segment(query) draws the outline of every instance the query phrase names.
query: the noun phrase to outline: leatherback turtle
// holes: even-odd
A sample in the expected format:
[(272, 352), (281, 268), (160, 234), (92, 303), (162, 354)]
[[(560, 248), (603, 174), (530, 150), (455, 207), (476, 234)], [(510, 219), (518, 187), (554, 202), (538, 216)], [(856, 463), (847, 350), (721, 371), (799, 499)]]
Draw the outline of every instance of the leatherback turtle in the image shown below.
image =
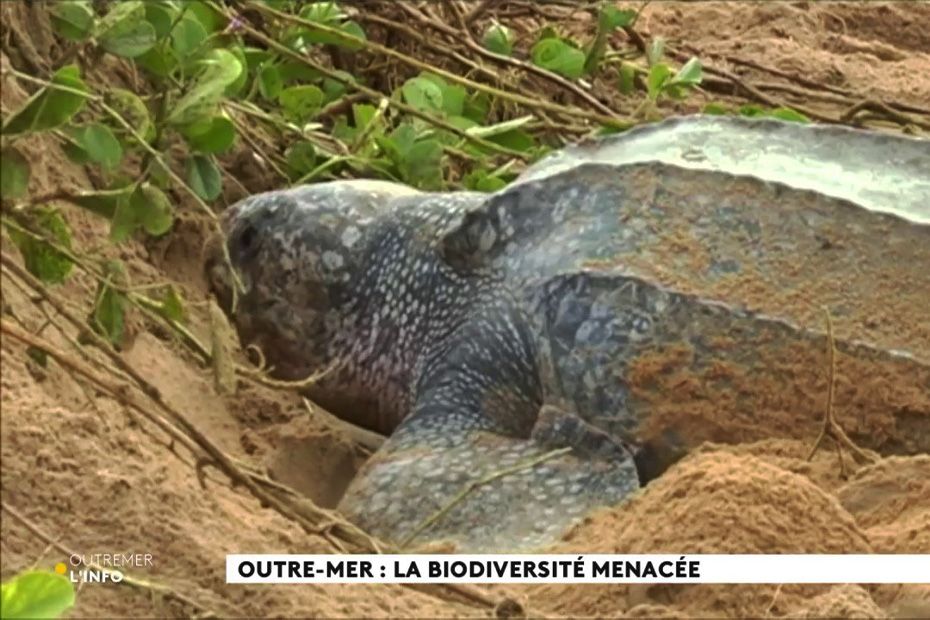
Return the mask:
[[(495, 193), (423, 193), (392, 183), (337, 181), (251, 196), (228, 210), (225, 245), (245, 288), (232, 315), (243, 341), (257, 344), (282, 378), (299, 379), (325, 367), (332, 370), (307, 391), (316, 401), (346, 420), (391, 435), (351, 484), (339, 508), (369, 532), (404, 545), (442, 540), (468, 551), (525, 549), (548, 543), (593, 509), (618, 503), (700, 441), (815, 435), (825, 406), (829, 344), (836, 343), (837, 416), (869, 446), (891, 452), (930, 451), (930, 141), (834, 127), (715, 117), (673, 119), (562, 150), (531, 167), (512, 185)], [(207, 264), (213, 288), (228, 306), (230, 275), (216, 251)], [(834, 317), (835, 339), (826, 338), (823, 308)]]

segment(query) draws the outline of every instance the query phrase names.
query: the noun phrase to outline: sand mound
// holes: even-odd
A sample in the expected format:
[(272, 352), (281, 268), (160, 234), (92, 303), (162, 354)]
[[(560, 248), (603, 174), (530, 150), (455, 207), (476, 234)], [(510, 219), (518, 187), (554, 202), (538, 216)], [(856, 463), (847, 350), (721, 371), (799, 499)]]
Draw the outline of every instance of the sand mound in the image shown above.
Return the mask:
[(759, 458), (718, 451), (694, 454), (680, 463), (617, 511), (607, 511), (591, 519), (587, 526), (571, 533), (567, 539), (573, 549), (596, 549), (603, 553), (809, 553), (870, 552), (869, 542), (851, 515), (837, 501), (805, 477), (782, 469)]
[[(806, 477), (781, 468), (755, 456), (707, 449), (683, 460), (625, 504), (596, 515), (570, 533), (557, 551), (567, 553), (648, 553), (869, 553), (872, 547), (853, 517), (831, 496)], [(774, 594), (774, 586), (668, 586), (613, 585), (584, 587), (548, 586), (539, 588), (537, 595), (551, 601), (560, 613), (607, 614), (622, 608), (661, 604), (693, 614), (759, 616), (770, 607)], [(786, 604), (823, 591), (824, 587), (784, 588), (777, 599)], [(762, 451), (771, 450), (771, 445), (762, 445)]]
[(884, 611), (878, 607), (866, 590), (859, 586), (846, 584), (834, 587), (828, 591), (811, 599), (801, 606), (789, 611), (787, 616), (794, 618), (858, 618), (863, 619), (888, 617)]
[[(593, 516), (569, 533), (554, 552), (585, 553), (927, 553), (930, 456), (890, 457), (856, 471), (850, 481), (842, 481), (834, 452), (820, 451), (810, 463), (805, 459), (810, 446), (794, 440), (772, 440), (740, 445), (704, 445), (626, 503)], [(859, 586), (846, 584), (833, 586), (660, 586), (626, 585), (569, 587), (545, 586), (529, 588), (529, 598), (559, 613), (604, 616), (677, 618), (698, 616), (820, 618), (927, 617), (930, 610), (930, 587), (918, 585)]]
[(853, 515), (866, 534), (876, 553), (930, 553), (930, 456), (922, 455), (908, 458), (891, 457), (859, 472), (845, 485), (838, 490), (837, 497), (846, 510)]

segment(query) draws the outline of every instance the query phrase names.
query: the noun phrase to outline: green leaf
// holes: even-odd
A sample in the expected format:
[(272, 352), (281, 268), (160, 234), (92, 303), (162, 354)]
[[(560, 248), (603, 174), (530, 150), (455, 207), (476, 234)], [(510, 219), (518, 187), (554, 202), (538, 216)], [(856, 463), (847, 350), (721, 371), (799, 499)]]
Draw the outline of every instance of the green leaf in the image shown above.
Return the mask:
[(355, 152), (361, 154), (371, 154), (377, 150), (377, 138), (384, 135), (386, 123), (383, 115), (379, 115), (376, 107), (365, 104), (356, 104), (352, 106), (356, 130), (350, 142), (350, 148)]
[(694, 86), (700, 84), (702, 79), (702, 65), (698, 58), (694, 57), (686, 62), (675, 75), (671, 81), (674, 84), (680, 84), (688, 86)]
[(279, 103), (283, 109), (285, 115), (288, 119), (298, 123), (305, 123), (316, 115), (323, 103), (323, 93), (318, 87), (311, 85), (302, 85), (283, 89), (278, 96)]
[[(462, 116), (449, 116), (446, 120), (449, 124), (458, 129), (464, 131), (479, 127), (477, 123), (469, 118)], [(459, 136), (449, 133), (449, 144), (454, 144), (462, 140)]]
[(635, 84), (636, 68), (633, 64), (623, 61), (618, 71), (619, 78), (618, 85), (620, 92), (626, 95), (629, 95), (633, 93), (635, 89)]
[[(367, 40), (366, 34), (361, 25), (354, 21), (349, 20), (345, 22), (341, 27), (341, 30), (347, 34), (363, 40)], [(344, 40), (335, 44), (351, 51), (357, 51), (364, 48), (363, 44), (348, 40)]]
[(583, 69), (585, 73), (592, 73), (599, 67), (607, 49), (609, 37), (617, 28), (630, 24), (636, 16), (636, 12), (629, 10), (622, 11), (611, 5), (602, 5), (598, 15), (598, 25), (596, 35), (588, 47)]
[(453, 116), (461, 116), (464, 110), (465, 101), (467, 96), (467, 92), (465, 88), (459, 85), (450, 85), (442, 90), (443, 111), (448, 115)]
[(107, 219), (113, 219), (120, 201), (121, 200), (128, 197), (135, 188), (131, 185), (111, 189), (81, 192), (71, 197), (72, 202), (90, 211)]
[(662, 58), (664, 54), (665, 44), (665, 40), (661, 37), (656, 37), (651, 41), (646, 50), (647, 62), (650, 67), (658, 63)]
[(484, 47), (491, 52), (508, 57), (512, 55), (514, 37), (513, 32), (510, 28), (495, 22), (488, 27), (484, 34), (482, 42)]
[[(44, 282), (56, 284), (65, 280), (73, 266), (69, 259), (45, 241), (9, 227), (8, 232), (10, 237), (19, 249), (23, 257), (25, 266), (28, 271)], [(71, 250), (71, 232), (66, 222), (57, 210), (48, 207), (36, 209), (33, 213), (32, 229), (67, 250)]]
[(753, 104), (744, 104), (738, 108), (738, 114), (742, 116), (751, 117), (765, 116), (766, 112), (763, 107)]
[(725, 105), (718, 103), (712, 102), (707, 104), (703, 108), (702, 113), (710, 115), (725, 115), (730, 113), (729, 109)]
[(492, 175), (487, 175), (478, 180), (475, 186), (475, 190), (483, 192), (494, 192), (504, 188), (507, 184), (507, 182), (500, 178)]
[(201, 0), (183, 0), (188, 13), (200, 22), (207, 33), (213, 33), (225, 26), (226, 20), (224, 16), (216, 11), (209, 5)]
[(184, 320), (185, 314), (183, 301), (175, 286), (169, 285), (166, 289), (161, 301), (158, 311), (162, 316), (172, 321), (180, 323)]
[(624, 127), (618, 124), (607, 124), (599, 127), (595, 134), (595, 135), (600, 136), (604, 136), (617, 134), (627, 130), (629, 127)]
[(134, 23), (120, 26), (109, 32), (106, 37), (100, 39), (101, 46), (107, 51), (115, 55), (127, 58), (134, 58), (146, 53), (155, 45), (157, 38), (153, 27), (148, 21), (139, 21)]
[(199, 118), (211, 115), (214, 109), (228, 86), (237, 80), (242, 70), (242, 65), (237, 57), (233, 53), (223, 49), (216, 49), (211, 51), (202, 62), (202, 69), (195, 81), (194, 86), (183, 96), (176, 103), (167, 120), (170, 124), (185, 125), (195, 121)]
[(235, 142), (236, 134), (236, 128), (232, 121), (224, 115), (219, 115), (213, 117), (202, 119), (182, 128), (181, 131), (191, 149), (200, 153), (216, 154), (228, 151)]
[[(125, 318), (126, 300), (123, 294), (106, 284), (99, 283), (95, 305), (92, 311), (90, 322), (95, 331), (103, 336), (116, 347), (120, 349), (125, 333)], [(105, 275), (114, 283), (122, 284), (125, 278), (123, 266), (119, 261), (107, 261), (104, 267)]]
[(145, 15), (146, 19), (153, 27), (155, 31), (157, 39), (161, 39), (167, 36), (170, 32), (178, 13), (178, 9), (172, 2), (165, 0), (150, 0), (145, 3)]
[(161, 46), (156, 46), (145, 53), (135, 58), (134, 62), (148, 72), (158, 77), (163, 78), (168, 77), (178, 67), (179, 62), (173, 54), (165, 52)]
[(686, 98), (688, 93), (688, 87), (673, 83), (670, 79), (663, 87), (662, 92), (671, 98), (677, 100), (682, 100)]
[(404, 180), (417, 188), (429, 190), (440, 189), (442, 182), (441, 160), (443, 153), (442, 145), (436, 139), (429, 139), (414, 143), (406, 152), (399, 167)]
[(219, 196), (222, 189), (221, 173), (211, 156), (199, 155), (193, 155), (187, 159), (185, 166), (188, 183), (198, 196), (205, 200), (213, 200)]
[(659, 94), (671, 75), (671, 69), (664, 63), (660, 63), (652, 66), (649, 72), (647, 82), (647, 89), (648, 97), (653, 101), (657, 100)]
[(57, 618), (74, 605), (74, 589), (72, 584), (66, 577), (47, 571), (32, 571), (19, 574), (0, 586), (0, 607), (3, 619), (14, 619)]
[(554, 27), (550, 25), (546, 25), (539, 31), (538, 38), (540, 41), (545, 39), (552, 38), (559, 38), (559, 35), (557, 31)]
[(244, 50), (241, 46), (235, 45), (227, 48), (238, 60), (242, 69), (239, 75), (232, 83), (228, 85), (224, 91), (224, 96), (228, 98), (234, 98), (241, 94), (248, 82), (249, 73), (247, 69), (247, 62)]
[(377, 108), (375, 106), (368, 104), (355, 104), (352, 106), (353, 118), (356, 128), (363, 128), (368, 126), (373, 120), (377, 112)]
[(0, 150), (0, 198), (13, 200), (24, 197), (28, 189), (30, 174), (30, 164), (24, 155), (17, 148), (9, 147)]
[(805, 123), (809, 123), (810, 119), (805, 115), (790, 108), (784, 107), (780, 107), (770, 111), (767, 116), (778, 119), (787, 121)]
[[(155, 136), (155, 129), (148, 108), (139, 96), (128, 90), (117, 88), (107, 89), (104, 97), (107, 103), (126, 120), (143, 139), (150, 142)], [(121, 125), (113, 128), (118, 135), (128, 133)]]
[(285, 153), (285, 158), (290, 170), (292, 180), (298, 179), (313, 170), (316, 165), (316, 150), (313, 144), (307, 141), (300, 141), (289, 146)]
[[(325, 103), (329, 103), (338, 99), (345, 95), (347, 88), (347, 84), (328, 76), (323, 78), (322, 87), (325, 96), (324, 99)], [(347, 79), (352, 83), (355, 77), (344, 71), (336, 70), (335, 73), (342, 77)]]
[[(341, 22), (346, 16), (334, 2), (321, 2), (308, 5), (300, 12), (300, 16), (305, 20), (340, 30), (346, 34), (365, 40), (366, 36), (364, 31), (360, 25), (353, 21)], [(305, 28), (300, 32), (303, 40), (308, 43), (336, 45), (354, 51), (363, 48), (361, 44), (347, 39), (338, 35), (309, 28)]]
[(280, 71), (277, 66), (270, 64), (264, 65), (259, 73), (259, 91), (264, 98), (270, 100), (276, 100), (283, 87), (283, 80)]
[(123, 150), (121, 145), (108, 127), (99, 123), (92, 124), (76, 128), (71, 134), (79, 147), (85, 151), (91, 161), (99, 164), (108, 169), (113, 169), (119, 166), (123, 156)]
[(531, 51), (531, 57), (533, 64), (572, 79), (581, 77), (584, 71), (585, 55), (582, 51), (557, 38), (547, 38), (539, 41), (534, 45)]
[(84, 165), (92, 162), (88, 153), (82, 148), (74, 140), (67, 136), (65, 140), (62, 144), (63, 151), (69, 160), (79, 165)]
[(401, 162), (406, 156), (416, 139), (416, 130), (410, 122), (404, 122), (394, 129), (389, 136), (377, 137), (376, 140), (381, 148), (387, 153), (389, 157), (397, 163)]
[(337, 23), (346, 16), (339, 8), (336, 2), (315, 2), (306, 6), (300, 11), (299, 16), (303, 19), (317, 23), (328, 25)]
[(465, 101), (462, 115), (467, 118), (479, 124), (483, 123), (487, 118), (490, 108), (490, 96), (486, 93), (481, 92), (470, 95)]
[(148, 183), (144, 183), (134, 191), (130, 198), (130, 204), (135, 211), (141, 213), (140, 219), (143, 229), (152, 236), (159, 236), (169, 232), (174, 220), (172, 206), (166, 195), (158, 188)]
[(101, 47), (112, 54), (129, 58), (134, 58), (147, 52), (155, 45), (157, 38), (154, 26), (146, 20), (145, 3), (138, 0), (127, 0), (122, 2), (114, 3), (108, 14), (101, 19), (97, 26), (95, 34)]
[(177, 23), (171, 32), (171, 40), (172, 48), (179, 58), (185, 58), (198, 50), (206, 40), (208, 35), (205, 29), (198, 20), (192, 17), (185, 17)]
[(119, 195), (111, 222), (110, 237), (114, 243), (119, 243), (127, 239), (137, 230), (141, 228), (150, 235), (159, 236), (167, 232), (173, 223), (173, 210), (170, 203), (164, 193), (156, 187), (147, 183), (133, 187), (131, 192), (124, 192)]
[(476, 191), (489, 192), (494, 192), (506, 186), (507, 182), (499, 177), (490, 173), (486, 170), (479, 169), (468, 173), (463, 179), (463, 185), (468, 189)]
[(262, 66), (273, 59), (273, 54), (267, 50), (253, 47), (245, 47), (243, 50), (246, 61), (246, 70), (252, 72), (259, 71)]
[(308, 83), (316, 83), (320, 81), (323, 75), (316, 69), (296, 60), (286, 59), (277, 64), (281, 79), (286, 84), (293, 84), (298, 85)]
[(443, 93), (441, 88), (433, 81), (423, 76), (419, 76), (407, 80), (402, 87), (402, 91), (403, 97), (406, 103), (419, 110), (435, 113), (442, 111), (443, 107)]
[(526, 152), (532, 149), (536, 145), (535, 140), (531, 134), (519, 129), (513, 129), (501, 133), (489, 136), (485, 139), (500, 145), (517, 151)]
[(632, 24), (636, 17), (638, 11), (631, 9), (620, 9), (611, 5), (606, 5), (601, 8), (599, 15), (599, 26), (605, 30), (610, 31), (628, 26)]
[(344, 143), (349, 144), (354, 141), (359, 132), (358, 128), (350, 125), (346, 116), (344, 115), (339, 115), (334, 123), (330, 132), (332, 137)]
[(165, 189), (171, 188), (174, 182), (167, 166), (158, 159), (153, 158), (149, 160), (149, 165), (147, 171), (150, 179), (152, 183), (160, 188)]
[(90, 163), (91, 161), (90, 157), (86, 151), (78, 145), (76, 141), (68, 137), (67, 137), (62, 146), (63, 151), (69, 160), (79, 165), (84, 165)]
[[(47, 86), (36, 93), (17, 111), (10, 116), (0, 132), (5, 135), (14, 135), (29, 132), (46, 130), (58, 127), (68, 122), (83, 106), (86, 99), (84, 95), (60, 90)], [(80, 76), (80, 70), (72, 64), (58, 70), (51, 79), (52, 83), (86, 93), (87, 88)]]
[(48, 9), (53, 27), (58, 34), (71, 41), (80, 41), (89, 37), (94, 27), (95, 14), (89, 0), (64, 0), (52, 4)]

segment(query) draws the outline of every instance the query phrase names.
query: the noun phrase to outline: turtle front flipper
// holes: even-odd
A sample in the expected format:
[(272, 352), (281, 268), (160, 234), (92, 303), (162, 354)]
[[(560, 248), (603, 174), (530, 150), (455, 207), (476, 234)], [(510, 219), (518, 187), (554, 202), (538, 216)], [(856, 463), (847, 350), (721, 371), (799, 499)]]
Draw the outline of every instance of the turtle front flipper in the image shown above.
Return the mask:
[(501, 552), (533, 549), (558, 540), (562, 533), (594, 509), (615, 504), (640, 487), (632, 458), (618, 445), (609, 459), (583, 453), (568, 446), (559, 447), (550, 432), (545, 440), (516, 438), (462, 425), (458, 416), (416, 416), (403, 423), (380, 450), (368, 462), (350, 486), (338, 508), (366, 531), (406, 549), (432, 543), (453, 545), (456, 552)]
[(630, 452), (569, 413), (543, 403), (536, 344), (538, 338), (524, 314), (505, 291), (500, 290), (468, 314), (469, 318), (447, 334), (441, 345), (423, 363), (412, 412), (354, 480), (339, 508), (368, 532), (406, 548), (430, 542), (450, 542), (460, 551), (473, 552), (529, 549), (555, 540), (573, 523), (595, 508), (614, 504), (639, 487), (635, 465)]

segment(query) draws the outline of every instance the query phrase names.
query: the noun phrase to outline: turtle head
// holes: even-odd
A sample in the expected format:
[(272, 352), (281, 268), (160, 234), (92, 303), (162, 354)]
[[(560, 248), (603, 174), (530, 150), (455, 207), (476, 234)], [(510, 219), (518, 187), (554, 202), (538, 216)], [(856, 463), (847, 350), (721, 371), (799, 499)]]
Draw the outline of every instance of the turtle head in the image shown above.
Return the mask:
[(242, 344), (258, 346), (276, 378), (298, 380), (340, 361), (340, 333), (351, 307), (366, 235), (377, 214), (392, 197), (415, 191), (407, 187), (378, 181), (337, 181), (259, 194), (243, 200), (227, 210), (222, 221), (224, 235), (210, 241), (206, 253), (206, 275), (211, 288), (236, 327)]

